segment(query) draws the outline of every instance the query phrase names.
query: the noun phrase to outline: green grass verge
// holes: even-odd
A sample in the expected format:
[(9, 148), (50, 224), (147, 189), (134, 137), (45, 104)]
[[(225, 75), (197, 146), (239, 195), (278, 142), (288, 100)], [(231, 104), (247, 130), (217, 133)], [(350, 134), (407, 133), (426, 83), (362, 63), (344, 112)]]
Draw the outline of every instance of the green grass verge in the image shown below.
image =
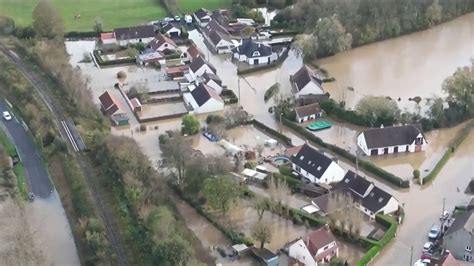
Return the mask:
[(28, 194), (26, 180), (26, 171), (23, 165), (24, 164), (19, 163), (14, 166), (14, 172), (17, 178), (18, 188), (20, 195), (25, 199), (29, 198), (28, 197)]
[(202, 7), (212, 11), (221, 8), (228, 8), (232, 5), (232, 0), (208, 0), (204, 1), (194, 0), (177, 0), (178, 2), (179, 8), (183, 13), (190, 14)]
[[(80, 0), (50, 0), (53, 2), (64, 21), (66, 31), (92, 31), (95, 20), (98, 18), (102, 21), (104, 30), (112, 30), (113, 28), (131, 26), (144, 23), (162, 18), (166, 15), (164, 8), (160, 5), (158, 0)], [(32, 13), (38, 1), (39, 0), (0, 0), (0, 14), (8, 16), (14, 19), (17, 25), (25, 26), (31, 24), (32, 20)], [(193, 0), (188, 1), (192, 3), (196, 2), (199, 6), (201, 1)], [(74, 16), (80, 14), (80, 19), (74, 19)]]
[(14, 156), (18, 154), (14, 145), (8, 137), (6, 133), (2, 130), (0, 130), (0, 145), (4, 147), (6, 151), (10, 156)]
[(466, 125), (458, 134), (450, 144), (445, 152), (441, 158), (436, 164), (430, 173), (424, 177), (420, 177), (420, 181), (422, 178), (422, 185), (427, 185), (431, 183), (440, 172), (460, 145), (469, 135), (471, 131), (474, 127), (474, 121)]

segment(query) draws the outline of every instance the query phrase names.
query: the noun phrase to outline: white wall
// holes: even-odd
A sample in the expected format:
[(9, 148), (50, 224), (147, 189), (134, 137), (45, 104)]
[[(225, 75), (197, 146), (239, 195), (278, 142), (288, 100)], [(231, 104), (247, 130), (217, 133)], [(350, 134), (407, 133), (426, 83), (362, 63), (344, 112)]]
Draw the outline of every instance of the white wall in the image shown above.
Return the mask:
[(289, 246), (289, 255), (290, 257), (295, 259), (302, 263), (306, 266), (317, 266), (317, 264), (311, 255), (304, 242), (302, 239), (301, 239)]
[(320, 95), (326, 93), (322, 90), (323, 89), (313, 82), (310, 82), (305, 86), (297, 93), (296, 94), (297, 97), (304, 95)]
[(195, 112), (197, 114), (207, 113), (211, 112), (222, 111), (224, 108), (224, 103), (217, 100), (213, 98), (210, 98), (208, 101), (201, 106), (196, 109)]
[(218, 44), (215, 47), (217, 53), (219, 54), (228, 53), (232, 53), (232, 51), (230, 51), (234, 48), (234, 44), (225, 40), (220, 40)]
[(341, 181), (343, 178), (345, 174), (345, 172), (343, 168), (333, 161), (325, 172), (319, 180), (320, 182), (318, 183), (323, 183), (327, 184)]
[(210, 73), (214, 73), (210, 67), (206, 64), (203, 65), (203, 66), (194, 73), (191, 69), (190, 72), (194, 77), (195, 78), (199, 76), (201, 76), (206, 72)]
[(383, 214), (387, 214), (392, 213), (398, 210), (399, 204), (397, 200), (393, 197), (391, 197), (389, 201), (384, 208), (383, 208), (379, 211), (383, 213)]
[(205, 84), (212, 88), (220, 95), (223, 89), (220, 85), (215, 82), (215, 81), (211, 79)]
[(168, 33), (171, 37), (171, 35), (180, 36), (181, 34), (181, 30), (177, 28), (173, 28), (169, 30), (165, 33)]
[[(140, 39), (129, 39), (127, 40), (122, 40), (118, 41), (119, 45), (121, 46), (125, 46), (129, 44), (133, 44), (141, 42), (140, 41)], [(151, 38), (142, 38), (141, 41), (142, 43), (146, 44), (150, 42), (155, 38), (153, 37), (149, 37)]]

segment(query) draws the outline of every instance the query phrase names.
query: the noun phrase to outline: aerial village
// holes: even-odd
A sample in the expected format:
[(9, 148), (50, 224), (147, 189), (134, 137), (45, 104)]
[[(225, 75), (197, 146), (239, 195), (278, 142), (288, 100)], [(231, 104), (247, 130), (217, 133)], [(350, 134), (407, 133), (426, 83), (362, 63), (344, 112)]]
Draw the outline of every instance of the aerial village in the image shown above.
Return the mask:
[[(101, 33), (99, 40), (76, 42), (70, 39), (66, 44), (72, 62), (88, 77), (97, 106), (112, 123), (112, 133), (134, 138), (157, 167), (166, 166), (166, 157), (160, 147), (176, 137), (173, 132), (180, 130), (191, 143), (192, 148), (185, 160), (218, 156), (233, 166), (230, 177), (245, 193), (220, 215), (199, 203), (199, 199), (185, 198), (186, 216), (191, 215), (189, 226), (220, 265), (252, 265), (257, 262), (267, 265), (364, 265), (364, 257), (376, 257), (383, 249), (398, 248), (387, 243), (397, 236), (398, 226), (404, 226), (405, 207), (413, 203), (403, 190), (411, 186), (420, 186), (412, 181), (414, 172), (425, 176), (436, 160), (442, 152), (434, 135), (425, 134), (420, 124), (409, 124), (366, 128), (346, 124), (330, 117), (322, 105), (334, 96), (327, 89), (334, 85), (329, 74), (311, 64), (304, 64), (291, 48), (294, 33), (268, 27), (272, 13), (264, 10), (265, 23), (259, 23), (247, 18), (232, 18), (225, 9), (211, 11), (202, 8), (191, 14)], [(472, 243), (473, 204), (460, 201), (455, 209), (439, 204), (433, 206), (429, 228), (420, 228), (411, 234), (406, 247), (399, 248), (397, 253), (412, 253), (411, 260), (394, 265), (459, 265), (456, 260), (472, 261), (471, 247), (460, 243)], [(418, 168), (406, 167), (405, 161), (419, 161)], [(187, 120), (198, 120), (196, 128), (190, 130)], [(390, 265), (390, 261), (377, 261), (372, 265)], [(400, 162), (403, 167), (390, 167), (393, 161)], [(255, 229), (259, 223), (265, 223), (266, 228)], [(93, 62), (83, 63), (83, 57), (89, 57)], [(420, 162), (417, 156), (427, 153)], [(287, 110), (294, 114), (291, 118), (286, 115)], [(221, 231), (230, 234), (223, 238)]]

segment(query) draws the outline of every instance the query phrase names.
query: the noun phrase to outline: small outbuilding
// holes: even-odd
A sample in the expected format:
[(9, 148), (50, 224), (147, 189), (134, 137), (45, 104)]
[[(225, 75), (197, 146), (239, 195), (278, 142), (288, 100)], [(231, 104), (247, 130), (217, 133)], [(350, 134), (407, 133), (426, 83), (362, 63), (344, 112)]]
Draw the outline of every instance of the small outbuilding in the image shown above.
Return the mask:
[(258, 249), (258, 248), (253, 247), (251, 250), (255, 257), (265, 265), (268, 266), (278, 266), (278, 264), (279, 256), (276, 254), (265, 248)]
[(296, 121), (300, 123), (307, 122), (305, 121), (313, 120), (322, 116), (323, 112), (318, 103), (312, 103), (312, 104), (301, 106), (299, 106), (295, 108), (296, 116)]

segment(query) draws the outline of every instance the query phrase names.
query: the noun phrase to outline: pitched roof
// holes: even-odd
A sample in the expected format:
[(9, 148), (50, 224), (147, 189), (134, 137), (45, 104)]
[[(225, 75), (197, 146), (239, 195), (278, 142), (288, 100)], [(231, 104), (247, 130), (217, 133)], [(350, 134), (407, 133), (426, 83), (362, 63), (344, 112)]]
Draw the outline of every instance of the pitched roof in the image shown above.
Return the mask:
[(290, 157), (295, 154), (296, 154), (300, 151), (303, 146), (304, 145), (299, 145), (301, 146), (296, 146), (288, 148), (286, 150), (284, 153), (285, 156)]
[(114, 29), (115, 37), (120, 40), (135, 39), (146, 38), (150, 38), (155, 36), (155, 32), (154, 27), (153, 25), (144, 25), (140, 26), (122, 28), (118, 28)]
[(194, 72), (196, 72), (204, 65), (208, 65), (208, 67), (212, 70), (215, 75), (216, 71), (216, 70), (214, 66), (213, 66), (208, 62), (201, 57), (197, 57), (196, 59), (192, 61), (190, 65), (190, 69)]
[(99, 97), (99, 101), (100, 99), (101, 104), (105, 110), (107, 110), (115, 104), (115, 103), (112, 97), (108, 91), (106, 91), (101, 95)]
[(393, 126), (381, 128), (374, 128), (368, 129), (362, 132), (366, 141), (367, 147), (370, 149), (375, 148), (379, 148), (392, 146), (407, 145), (411, 144), (420, 133), (422, 134), (421, 125), (406, 125), (404, 126)]
[(297, 91), (299, 91), (303, 88), (309, 83), (312, 82), (316, 84), (317, 84), (317, 86), (321, 87), (322, 81), (319, 79), (317, 77), (313, 70), (308, 67), (307, 65), (303, 65), (292, 77), (291, 75), (292, 82), (297, 86), (294, 86)]
[(468, 232), (473, 232), (474, 228), (474, 210), (470, 210), (465, 212), (456, 218), (452, 224), (446, 232), (445, 235), (448, 235), (462, 229), (466, 230)]
[[(271, 47), (267, 45), (255, 42), (253, 40), (249, 39), (244, 39), (243, 41), (242, 39), (242, 44), (235, 48), (233, 50), (234, 53), (238, 53), (242, 55), (246, 55), (248, 59), (249, 58), (256, 57), (267, 56), (271, 55), (273, 51)], [(260, 54), (257, 56), (253, 56), (254, 52), (258, 52)]]
[(307, 245), (310, 251), (313, 256), (316, 255), (317, 251), (327, 245), (337, 240), (335, 238), (334, 236), (330, 231), (323, 227), (320, 228), (315, 230), (314, 230), (310, 233), (309, 234), (307, 238)]
[(222, 79), (221, 81), (220, 77), (213, 73), (205, 72), (202, 76), (204, 79), (206, 83), (211, 80), (215, 81), (217, 84), (221, 86), (222, 84)]
[(113, 32), (103, 32), (105, 33), (101, 33), (101, 36), (100, 34), (102, 40), (115, 39), (115, 33)]
[(209, 37), (213, 44), (216, 45), (222, 40), (229, 42), (231, 42), (230, 37), (227, 35), (218, 31), (210, 31), (208, 34)]
[(306, 105), (303, 106), (299, 106), (295, 108), (296, 113), (298, 116), (299, 117), (303, 117), (319, 113), (322, 111), (318, 103), (314, 103)]
[(202, 56), (202, 52), (198, 49), (196, 45), (194, 45), (190, 46), (187, 50), (187, 52), (190, 56), (190, 57), (194, 59), (195, 58), (199, 56)]
[(154, 50), (156, 50), (165, 43), (167, 43), (175, 48), (177, 47), (176, 43), (171, 39), (162, 34), (158, 34), (148, 45)]
[(356, 175), (353, 171), (349, 170), (346, 174), (342, 181), (341, 181), (335, 186), (333, 191), (344, 193), (345, 192), (349, 192), (353, 199), (361, 204), (361, 205), (374, 213), (378, 212), (381, 209), (387, 204), (392, 197), (392, 195), (388, 193), (376, 186), (360, 175)]
[(201, 8), (197, 10), (194, 13), (195, 16), (200, 19), (204, 17), (209, 15), (209, 11), (207, 9)]
[(172, 23), (169, 23), (165, 25), (162, 29), (163, 32), (167, 32), (172, 29), (174, 28), (175, 29), (179, 30), (179, 28), (174, 26)]
[(227, 26), (229, 23), (229, 18), (227, 14), (222, 10), (216, 10), (212, 12), (211, 17), (213, 21), (217, 21), (219, 24)]
[(266, 261), (270, 260), (278, 256), (269, 250), (265, 248), (257, 249), (259, 248), (252, 247), (251, 249), (254, 254), (258, 257)]
[(202, 83), (198, 85), (191, 91), (191, 94), (198, 105), (201, 106), (205, 104), (208, 100), (212, 98), (218, 101), (223, 102), (223, 101), (219, 96), (216, 91), (210, 87)]
[(222, 33), (225, 35), (228, 35), (229, 33), (227, 29), (216, 21), (217, 20), (211, 20), (208, 24), (204, 29), (206, 33), (210, 32), (215, 31)]
[(290, 160), (295, 164), (311, 174), (316, 178), (321, 178), (322, 176), (333, 161), (322, 153), (313, 148), (307, 144), (304, 144), (300, 151), (295, 155), (291, 156)]

